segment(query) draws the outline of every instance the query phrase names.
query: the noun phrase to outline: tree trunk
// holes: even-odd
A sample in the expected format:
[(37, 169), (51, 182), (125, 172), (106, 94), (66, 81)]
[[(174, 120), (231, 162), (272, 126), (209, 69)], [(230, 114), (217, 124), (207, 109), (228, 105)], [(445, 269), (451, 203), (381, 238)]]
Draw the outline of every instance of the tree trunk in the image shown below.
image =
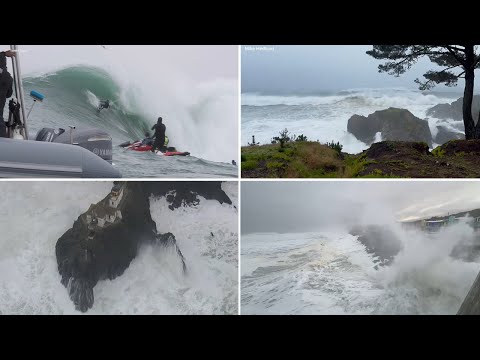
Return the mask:
[(463, 101), (463, 117), (465, 129), (465, 133), (466, 139), (476, 139), (480, 135), (476, 129), (472, 114), (472, 107), (474, 87), (474, 66), (475, 60), (474, 49), (473, 45), (466, 45), (465, 48), (465, 85)]

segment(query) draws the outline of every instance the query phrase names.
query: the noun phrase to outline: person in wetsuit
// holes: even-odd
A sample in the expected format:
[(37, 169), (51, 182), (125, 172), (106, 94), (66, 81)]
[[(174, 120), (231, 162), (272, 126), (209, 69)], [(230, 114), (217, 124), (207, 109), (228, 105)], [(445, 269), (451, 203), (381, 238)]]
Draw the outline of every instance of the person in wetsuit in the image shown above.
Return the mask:
[(6, 101), (6, 99), (11, 97), (13, 94), (13, 79), (7, 69), (6, 57), (10, 57), (15, 56), (15, 52), (9, 50), (7, 51), (0, 52), (0, 109), (2, 118), (0, 122), (0, 137), (7, 137), (6, 126), (3, 117), (3, 113)]
[(164, 124), (162, 122), (162, 117), (158, 117), (157, 124), (154, 125), (151, 130), (155, 130), (155, 134), (154, 135), (155, 139), (154, 143), (152, 147), (152, 151), (153, 153), (155, 150), (159, 150), (163, 152), (167, 151), (166, 150), (165, 145), (165, 136), (166, 128)]
[(145, 145), (153, 145), (154, 141), (154, 137), (151, 137), (150, 133), (148, 131), (145, 133), (145, 137), (142, 141), (142, 144)]
[(99, 112), (103, 109), (105, 108), (105, 109), (109, 108), (110, 104), (109, 100), (108, 99), (106, 100), (100, 101), (98, 109), (98, 113)]

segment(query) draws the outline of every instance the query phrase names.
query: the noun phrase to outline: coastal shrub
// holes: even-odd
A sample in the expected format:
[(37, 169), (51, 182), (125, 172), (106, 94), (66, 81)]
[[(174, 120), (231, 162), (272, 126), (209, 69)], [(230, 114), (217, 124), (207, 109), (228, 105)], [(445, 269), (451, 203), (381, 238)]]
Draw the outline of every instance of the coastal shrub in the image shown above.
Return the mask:
[(300, 135), (297, 137), (296, 137), (295, 141), (298, 142), (306, 142), (307, 140), (307, 136), (306, 136), (302, 134)]
[(284, 152), (280, 152), (272, 155), (272, 158), (276, 160), (281, 160), (288, 161), (292, 158), (289, 155)]
[(439, 146), (432, 150), (432, 154), (436, 157), (438, 157), (440, 158), (445, 156), (446, 151), (440, 146)]
[(255, 137), (256, 136), (252, 135), (252, 142), (247, 144), (250, 146), (255, 146), (260, 144), (260, 143), (255, 141)]
[(367, 155), (363, 154), (359, 157), (353, 156), (348, 156), (345, 160), (345, 166), (346, 164), (345, 173), (345, 177), (351, 178), (356, 177), (357, 177), (360, 172), (365, 169), (366, 166), (376, 163), (374, 160), (370, 160), (365, 156)]
[(254, 160), (249, 160), (242, 163), (241, 168), (243, 170), (251, 170), (257, 168), (258, 164), (258, 162)]
[(285, 128), (285, 129), (279, 132), (279, 135), (281, 136), (274, 137), (272, 140), (272, 144), (276, 143), (280, 143), (280, 147), (283, 148), (285, 144), (292, 140), (291, 139), (287, 128)]
[(270, 169), (279, 169), (284, 167), (285, 165), (285, 164), (280, 162), (274, 161), (273, 162), (269, 162), (267, 165), (267, 168)]
[(340, 154), (343, 148), (343, 144), (342, 146), (339, 142), (335, 143), (332, 141), (330, 144), (328, 141), (326, 145), (334, 150), (339, 154)]

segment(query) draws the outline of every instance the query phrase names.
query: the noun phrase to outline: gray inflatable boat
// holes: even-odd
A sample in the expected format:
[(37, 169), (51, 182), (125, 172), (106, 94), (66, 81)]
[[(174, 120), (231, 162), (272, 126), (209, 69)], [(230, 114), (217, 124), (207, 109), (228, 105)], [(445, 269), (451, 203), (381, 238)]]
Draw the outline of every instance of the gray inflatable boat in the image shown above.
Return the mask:
[(106, 161), (92, 152), (82, 147), (68, 144), (0, 138), (0, 177), (13, 177), (17, 178), (28, 177), (73, 178), (117, 178), (121, 177), (119, 171)]
[(26, 122), (36, 102), (42, 102), (44, 98), (42, 94), (32, 91), (30, 95), (34, 102), (28, 114), (26, 113), (20, 66), (20, 54), (16, 45), (11, 45), (11, 50), (16, 51), (16, 56), (12, 57), (13, 81), (15, 96), (9, 103), (9, 117), (6, 123), (7, 131), (7, 138), (0, 137), (0, 177), (12, 177), (16, 178), (29, 177), (70, 178), (121, 178), (120, 172), (112, 166), (112, 137), (104, 131), (96, 128), (82, 129), (77, 129), (72, 125), (68, 131), (61, 129), (42, 128), (37, 134), (35, 140), (29, 140)]

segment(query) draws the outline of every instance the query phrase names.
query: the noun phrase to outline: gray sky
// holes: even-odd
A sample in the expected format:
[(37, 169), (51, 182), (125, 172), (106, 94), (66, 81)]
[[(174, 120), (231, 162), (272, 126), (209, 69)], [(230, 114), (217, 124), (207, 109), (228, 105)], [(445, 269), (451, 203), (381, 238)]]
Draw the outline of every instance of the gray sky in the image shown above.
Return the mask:
[(327, 226), (348, 223), (360, 224), (365, 223), (391, 223), (397, 220), (410, 220), (480, 208), (480, 182), (470, 181), (426, 181), (316, 181), (312, 182), (294, 181), (258, 182), (246, 181), (241, 183), (241, 223), (242, 233), (265, 232), (296, 232), (325, 230)]
[[(321, 91), (336, 91), (355, 88), (370, 88), (397, 87), (417, 89), (414, 79), (423, 75), (427, 70), (432, 69), (432, 64), (427, 60), (418, 62), (406, 73), (398, 77), (378, 73), (378, 66), (381, 62), (364, 53), (371, 49), (372, 45), (322, 45), (306, 46), (294, 45), (288, 46), (265, 46), (273, 47), (275, 51), (251, 51), (245, 50), (246, 46), (241, 46), (242, 66), (242, 92), (260, 92), (285, 94)], [(458, 86), (453, 88), (437, 87), (434, 90), (463, 91), (463, 79)]]
[[(207, 81), (217, 78), (238, 78), (238, 46), (217, 46), (195, 45), (191, 46), (169, 45), (105, 45), (106, 49), (98, 45), (20, 45), (20, 49), (25, 51), (20, 53), (22, 61), (22, 70), (25, 75), (53, 71), (68, 65), (81, 64), (95, 65), (102, 67), (123, 64), (127, 70), (134, 66), (150, 71), (156, 68), (169, 66), (182, 72), (192, 79), (200, 82)], [(9, 49), (9, 45), (0, 45), (0, 51)]]

